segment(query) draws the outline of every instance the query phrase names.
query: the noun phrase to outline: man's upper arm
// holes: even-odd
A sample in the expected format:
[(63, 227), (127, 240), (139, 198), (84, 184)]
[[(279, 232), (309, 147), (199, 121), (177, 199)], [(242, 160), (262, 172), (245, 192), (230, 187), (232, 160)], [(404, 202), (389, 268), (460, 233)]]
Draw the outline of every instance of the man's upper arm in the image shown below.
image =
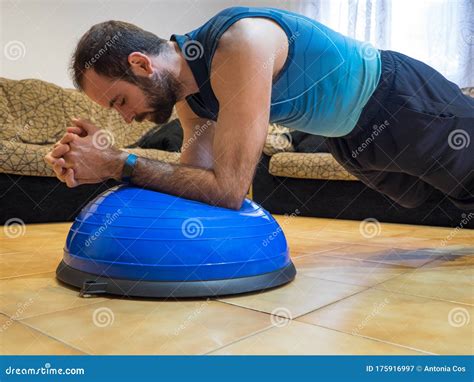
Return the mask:
[(219, 115), (214, 134), (214, 143), (213, 147), (214, 163), (213, 169), (219, 186), (233, 193), (233, 198), (237, 204), (243, 200), (249, 188), (266, 139), (268, 128), (271, 98), (272, 74), (273, 68), (264, 64), (273, 53), (271, 47), (260, 42), (244, 28), (240, 28), (227, 36), (223, 34), (212, 63), (211, 84), (214, 92), (219, 102)]
[(213, 159), (212, 150), (215, 122), (198, 116), (195, 114), (185, 100), (176, 104), (176, 108), (181, 125), (183, 129), (183, 141), (181, 151), (180, 164), (209, 169), (213, 168)]

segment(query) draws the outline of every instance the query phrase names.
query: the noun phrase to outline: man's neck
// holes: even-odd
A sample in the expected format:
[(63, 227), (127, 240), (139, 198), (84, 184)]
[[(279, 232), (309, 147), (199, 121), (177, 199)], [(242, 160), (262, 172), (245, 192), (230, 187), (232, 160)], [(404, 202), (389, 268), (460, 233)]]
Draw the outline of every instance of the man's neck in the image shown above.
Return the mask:
[(181, 93), (178, 100), (184, 100), (188, 96), (195, 93), (199, 92), (199, 88), (192, 72), (185, 58), (180, 50), (176, 42), (168, 41), (169, 49), (166, 55), (166, 65), (169, 71), (174, 75), (176, 79), (181, 85)]

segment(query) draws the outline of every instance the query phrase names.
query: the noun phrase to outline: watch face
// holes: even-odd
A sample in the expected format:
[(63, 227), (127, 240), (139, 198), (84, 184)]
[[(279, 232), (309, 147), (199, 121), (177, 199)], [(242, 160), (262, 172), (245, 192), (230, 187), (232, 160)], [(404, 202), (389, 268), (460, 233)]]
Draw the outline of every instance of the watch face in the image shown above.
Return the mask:
[(133, 173), (134, 168), (137, 160), (137, 156), (133, 154), (129, 154), (124, 164), (124, 165), (122, 173), (122, 181), (127, 183), (130, 182), (130, 179)]

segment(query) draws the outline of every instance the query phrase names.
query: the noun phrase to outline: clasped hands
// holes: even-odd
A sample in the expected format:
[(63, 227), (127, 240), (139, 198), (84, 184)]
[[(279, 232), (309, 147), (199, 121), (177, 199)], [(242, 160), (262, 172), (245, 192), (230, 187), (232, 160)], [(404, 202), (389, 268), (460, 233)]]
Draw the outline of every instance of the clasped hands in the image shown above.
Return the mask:
[(62, 138), (54, 145), (52, 150), (46, 154), (44, 158), (46, 162), (54, 171), (58, 179), (65, 183), (71, 188), (83, 184), (99, 183), (108, 179), (120, 179), (123, 166), (127, 154), (113, 147), (112, 135), (104, 130), (100, 129), (85, 119), (72, 119), (73, 126), (67, 127), (66, 132)]

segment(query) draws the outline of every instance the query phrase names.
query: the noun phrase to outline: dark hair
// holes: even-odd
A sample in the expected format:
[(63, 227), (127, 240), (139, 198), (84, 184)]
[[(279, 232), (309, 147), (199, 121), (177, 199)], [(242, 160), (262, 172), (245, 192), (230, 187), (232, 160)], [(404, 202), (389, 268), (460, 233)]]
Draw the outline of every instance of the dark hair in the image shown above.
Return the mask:
[(83, 89), (83, 82), (84, 72), (92, 67), (97, 74), (104, 75), (110, 78), (121, 78), (132, 83), (134, 75), (129, 69), (128, 58), (129, 54), (136, 51), (145, 54), (154, 55), (158, 55), (165, 49), (167, 40), (162, 39), (150, 32), (144, 30), (132, 24), (124, 22), (111, 20), (94, 25), (83, 35), (78, 43), (72, 58), (71, 69), (72, 78), (75, 86), (79, 89)]

